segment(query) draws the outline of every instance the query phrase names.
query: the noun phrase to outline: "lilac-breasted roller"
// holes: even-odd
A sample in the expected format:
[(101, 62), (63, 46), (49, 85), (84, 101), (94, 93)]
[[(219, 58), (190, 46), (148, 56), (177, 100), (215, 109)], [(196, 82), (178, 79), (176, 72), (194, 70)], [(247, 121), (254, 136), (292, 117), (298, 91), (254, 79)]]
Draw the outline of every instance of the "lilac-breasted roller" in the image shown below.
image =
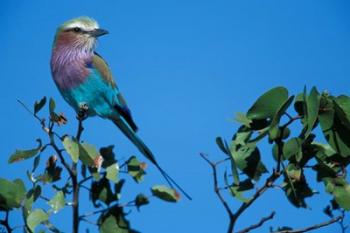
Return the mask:
[(94, 19), (87, 17), (80, 17), (68, 21), (61, 25), (57, 30), (53, 45), (51, 60), (51, 70), (54, 81), (63, 97), (74, 109), (78, 114), (83, 111), (87, 117), (98, 116), (102, 118), (111, 120), (139, 150), (142, 154), (154, 164), (159, 170), (171, 187), (175, 186), (181, 190), (187, 198), (190, 198), (162, 168), (158, 164), (152, 152), (136, 134), (137, 128), (130, 111), (112, 76), (111, 72), (107, 64), (101, 56), (95, 52), (95, 46), (98, 37), (108, 33), (106, 30), (100, 29), (98, 24)]

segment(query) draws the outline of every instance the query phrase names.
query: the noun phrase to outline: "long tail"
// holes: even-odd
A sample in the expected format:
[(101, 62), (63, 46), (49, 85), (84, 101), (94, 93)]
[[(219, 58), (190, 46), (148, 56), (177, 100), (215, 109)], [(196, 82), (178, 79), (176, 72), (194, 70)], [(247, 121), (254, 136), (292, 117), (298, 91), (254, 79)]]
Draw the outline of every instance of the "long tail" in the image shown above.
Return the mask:
[(174, 186), (178, 189), (190, 200), (192, 200), (191, 196), (190, 196), (175, 182), (173, 178), (172, 178), (163, 170), (155, 159), (155, 158), (152, 152), (136, 134), (123, 120), (119, 118), (120, 119), (112, 119), (113, 123), (123, 132), (134, 145), (138, 148), (141, 153), (155, 165), (169, 185), (170, 187), (174, 188)]

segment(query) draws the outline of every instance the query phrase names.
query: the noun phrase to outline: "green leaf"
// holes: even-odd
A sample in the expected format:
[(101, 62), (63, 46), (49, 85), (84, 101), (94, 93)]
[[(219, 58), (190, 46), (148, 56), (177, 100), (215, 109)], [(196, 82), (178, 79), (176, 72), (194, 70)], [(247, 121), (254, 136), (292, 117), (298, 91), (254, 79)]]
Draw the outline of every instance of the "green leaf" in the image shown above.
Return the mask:
[(31, 211), (33, 203), (36, 201), (41, 194), (41, 187), (40, 185), (36, 185), (35, 187), (28, 191), (25, 198), (23, 202), (23, 213), (26, 218), (27, 218)]
[(312, 144), (314, 147), (316, 151), (316, 157), (322, 160), (324, 160), (329, 157), (330, 157), (337, 153), (336, 152), (329, 144), (324, 144), (313, 142)]
[(228, 152), (226, 146), (225, 148), (224, 140), (220, 137), (216, 137), (216, 143), (223, 153), (228, 154), (230, 153)]
[(311, 91), (309, 96), (306, 99), (307, 114), (306, 127), (306, 131), (304, 135), (304, 138), (307, 138), (310, 134), (317, 120), (319, 111), (320, 101), (320, 96), (316, 88), (314, 86)]
[(178, 194), (176, 191), (176, 190), (167, 187), (163, 185), (155, 185), (157, 186), (153, 186), (151, 190), (152, 194), (162, 200), (170, 202), (177, 202), (180, 198), (179, 192)]
[(20, 207), (23, 200), (24, 200), (26, 191), (25, 188), (23, 181), (19, 179), (17, 179), (12, 182), (8, 180), (1, 178), (0, 179), (0, 210), (10, 210), (13, 208), (18, 208)]
[(225, 146), (228, 150), (229, 151), (231, 166), (231, 170), (234, 182), (234, 184), (238, 185), (240, 181), (239, 179), (239, 175), (237, 165), (231, 150), (228, 149), (228, 147), (227, 143), (225, 141)]
[(138, 194), (135, 199), (135, 204), (137, 209), (139, 210), (141, 206), (149, 204), (149, 200), (148, 197), (143, 194)]
[(111, 181), (116, 183), (118, 180), (119, 168), (118, 164), (114, 163), (116, 164), (113, 164), (106, 168), (106, 178)]
[(244, 113), (239, 112), (237, 113), (236, 114), (235, 120), (239, 123), (245, 126), (250, 127), (250, 125), (252, 122), (252, 120), (247, 117)]
[(279, 107), (272, 119), (270, 127), (269, 135), (271, 140), (274, 140), (280, 136), (279, 134), (280, 132), (279, 127), (279, 123), (282, 117), (293, 101), (294, 97), (295, 96), (291, 96)]
[(114, 146), (112, 145), (107, 147), (103, 147), (100, 149), (100, 153), (103, 158), (103, 160), (102, 167), (105, 168), (109, 167), (109, 166), (117, 163), (116, 158), (115, 160), (115, 155), (113, 151)]
[(304, 99), (304, 93), (301, 93), (297, 95), (296, 96), (294, 103), (294, 108), (296, 112), (297, 112), (299, 116), (303, 116), (305, 115), (306, 105), (306, 101)]
[(46, 221), (48, 221), (48, 217), (47, 213), (46, 213), (41, 209), (36, 209), (31, 212), (27, 218), (27, 224), (29, 228), (32, 232), (34, 232), (36, 227), (40, 224)]
[[(259, 150), (254, 143), (248, 143), (249, 139), (252, 134), (252, 131), (241, 131), (245, 129), (240, 128), (238, 132), (234, 135), (230, 148), (231, 155), (232, 159), (237, 167), (247, 175), (250, 179), (258, 180), (262, 174), (266, 172), (267, 170), (260, 160), (260, 154)], [(239, 180), (235, 182), (235, 186), (239, 184)]]
[(44, 174), (38, 177), (37, 179), (42, 181), (44, 183), (50, 183), (55, 182), (61, 179), (61, 175), (62, 169), (61, 167), (57, 166), (56, 161), (57, 163), (57, 157), (53, 155), (54, 156), (50, 156), (48, 160), (47, 159), (46, 168)]
[(350, 132), (347, 128), (342, 122), (339, 116), (334, 109), (334, 105), (331, 97), (323, 97), (324, 102), (328, 101), (322, 112), (320, 112), (319, 117), (320, 124), (324, 135), (330, 146), (338, 153), (343, 157), (347, 157), (350, 156), (350, 137), (348, 136)]
[(120, 180), (116, 183), (115, 183), (114, 187), (116, 199), (119, 200), (121, 197), (121, 191), (125, 182), (125, 179), (122, 179)]
[(240, 201), (245, 203), (251, 200), (249, 199), (251, 198), (246, 198), (243, 196), (244, 192), (243, 191), (239, 191), (239, 186), (236, 186), (234, 185), (229, 188), (231, 195)]
[(63, 142), (62, 142), (65, 149), (70, 156), (72, 158), (73, 162), (77, 163), (79, 159), (79, 143), (73, 137), (73, 139), (67, 136), (65, 138), (64, 136)]
[(50, 115), (53, 115), (55, 110), (56, 106), (55, 102), (53, 98), (50, 98), (49, 103), (49, 109)]
[(34, 114), (36, 115), (44, 106), (46, 103), (46, 99), (47, 101), (46, 97), (43, 97), (40, 101), (36, 101), (34, 105)]
[(330, 193), (334, 196), (336, 203), (342, 208), (346, 210), (350, 210), (350, 186), (346, 180), (342, 178), (338, 177), (336, 178), (325, 178), (324, 181), (326, 187), (326, 191)]
[(317, 173), (317, 181), (319, 182), (324, 180), (322, 179), (329, 178), (335, 178), (337, 176), (337, 172), (331, 167), (327, 165), (327, 164), (322, 161), (318, 159), (318, 164), (316, 164), (313, 168)]
[(99, 231), (101, 233), (137, 233), (137, 231), (132, 230), (130, 226), (129, 221), (125, 218), (125, 214), (126, 215), (121, 207), (113, 207), (106, 213), (101, 215), (98, 221)]
[(350, 130), (350, 97), (343, 95), (341, 95), (334, 99), (334, 104), (336, 113), (340, 120), (343, 125), (346, 126), (347, 129)]
[(63, 192), (61, 191), (57, 192), (56, 194), (48, 203), (51, 207), (52, 208), (54, 213), (56, 213), (65, 206), (65, 197)]
[(37, 148), (28, 150), (16, 150), (10, 157), (8, 161), (9, 164), (23, 160), (28, 159), (33, 157), (39, 153), (42, 147), (41, 139), (40, 141), (39, 139), (37, 140), (39, 144)]
[(104, 177), (98, 181), (93, 182), (91, 186), (91, 198), (95, 207), (99, 207), (99, 205), (97, 202), (97, 201), (101, 201), (108, 205), (112, 202), (116, 200), (117, 200), (117, 195), (112, 192), (111, 186), (109, 180), (105, 177)]
[(284, 183), (282, 186), (289, 201), (296, 207), (301, 208), (299, 207), (306, 208), (307, 206), (305, 200), (307, 197), (311, 197), (314, 193), (314, 192), (308, 185), (306, 181), (306, 179), (301, 169), (294, 164), (289, 164), (286, 169), (284, 174), (285, 180), (284, 178)]
[(234, 159), (236, 163), (238, 168), (242, 171), (250, 178), (256, 180), (258, 180), (262, 174), (267, 172), (267, 171), (266, 167), (262, 164), (260, 156), (260, 153), (258, 148), (254, 146), (248, 146), (244, 145), (246, 146), (240, 146), (238, 150), (233, 150), (232, 153)]
[(128, 173), (132, 176), (134, 180), (138, 183), (142, 181), (145, 174), (146, 174), (144, 170), (147, 164), (139, 162), (137, 158), (135, 156), (131, 156), (127, 163)]
[(292, 138), (285, 143), (283, 147), (283, 151), (284, 159), (290, 159), (290, 157), (295, 156), (296, 160), (299, 162), (302, 158), (302, 140), (299, 138), (296, 137)]
[(40, 161), (40, 154), (37, 156), (36, 156), (33, 162), (33, 165), (32, 172), (33, 174), (39, 165)]
[(278, 109), (280, 109), (281, 105), (288, 99), (288, 91), (286, 88), (282, 87), (277, 87), (272, 89), (260, 96), (250, 109), (249, 109), (247, 113), (247, 117), (250, 119), (261, 119), (272, 118), (276, 113)]
[(80, 159), (83, 163), (84, 164), (91, 167), (96, 167), (95, 160), (99, 155), (100, 157), (99, 153), (96, 148), (92, 145), (85, 143), (81, 143), (83, 144), (79, 144), (79, 157)]
[(333, 194), (337, 203), (344, 209), (348, 211), (350, 210), (350, 185), (346, 185), (342, 187), (336, 187), (333, 192)]

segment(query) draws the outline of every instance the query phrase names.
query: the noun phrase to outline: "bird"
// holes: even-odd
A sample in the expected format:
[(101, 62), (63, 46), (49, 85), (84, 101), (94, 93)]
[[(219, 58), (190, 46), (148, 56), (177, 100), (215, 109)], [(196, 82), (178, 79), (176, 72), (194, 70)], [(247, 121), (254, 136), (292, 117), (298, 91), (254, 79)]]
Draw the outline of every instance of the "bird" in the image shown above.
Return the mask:
[(89, 117), (97, 116), (106, 119), (111, 120), (122, 132), (137, 148), (143, 155), (155, 165), (167, 182), (172, 188), (177, 187), (188, 199), (192, 199), (161, 167), (150, 150), (137, 134), (138, 128), (133, 118), (130, 110), (115, 81), (108, 65), (104, 59), (95, 51), (96, 47), (97, 39), (101, 36), (108, 34), (107, 30), (100, 28), (98, 23), (94, 18), (83, 16), (68, 20), (58, 27), (55, 35), (52, 50), (50, 66), (53, 79), (60, 93), (64, 99), (75, 111), (77, 115), (85, 119)]

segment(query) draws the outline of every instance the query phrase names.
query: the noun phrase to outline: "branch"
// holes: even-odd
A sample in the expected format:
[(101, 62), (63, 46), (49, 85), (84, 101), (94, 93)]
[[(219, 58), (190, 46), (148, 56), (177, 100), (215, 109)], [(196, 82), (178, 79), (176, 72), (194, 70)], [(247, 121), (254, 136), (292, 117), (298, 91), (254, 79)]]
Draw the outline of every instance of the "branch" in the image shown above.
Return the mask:
[(25, 109), (26, 110), (36, 119), (40, 122), (41, 125), (43, 130), (48, 133), (49, 129), (48, 131), (48, 128), (46, 128), (45, 119), (42, 119), (40, 118), (25, 105), (21, 100), (17, 100), (18, 103), (22, 105)]
[(6, 211), (5, 215), (5, 219), (4, 220), (0, 220), (0, 225), (3, 225), (8, 233), (12, 233), (12, 229), (9, 224), (9, 211)]
[(84, 130), (83, 124), (82, 124), (84, 119), (82, 119), (79, 117), (77, 117), (78, 121), (78, 128), (76, 136), (77, 141), (80, 142), (81, 137), (82, 133)]
[(71, 178), (75, 175), (74, 174), (73, 171), (65, 160), (65, 159), (62, 153), (62, 150), (59, 149), (55, 142), (54, 138), (51, 135), (50, 140), (50, 144), (51, 146), (57, 154), (60, 160), (60, 161), (65, 168), (69, 174)]
[[(219, 163), (221, 163), (221, 161), (214, 163), (209, 160), (205, 154), (201, 153), (200, 152), (200, 156), (211, 166), (213, 172), (214, 186), (214, 191), (218, 197), (225, 209), (229, 216), (230, 220), (232, 219), (234, 215), (228, 204), (223, 197), (220, 192), (220, 189), (218, 185), (217, 170), (216, 168)], [(229, 229), (228, 232), (232, 232), (233, 230), (233, 225), (230, 223)], [(233, 221), (229, 221), (231, 222)]]
[(236, 221), (244, 211), (258, 199), (268, 188), (272, 187), (275, 181), (280, 177), (281, 173), (277, 172), (274, 170), (272, 174), (267, 178), (265, 184), (260, 188), (259, 188), (250, 200), (246, 202), (244, 202), (236, 212), (233, 217), (234, 217), (234, 221)]
[(346, 233), (347, 228), (348, 230), (349, 225), (345, 225), (344, 222), (345, 214), (345, 210), (343, 209), (339, 211), (341, 212), (341, 216), (342, 217), (340, 221), (339, 220), (339, 224), (341, 228), (341, 233)]
[(260, 227), (266, 222), (270, 220), (275, 216), (275, 212), (272, 212), (269, 216), (263, 217), (259, 222), (248, 227), (242, 230), (237, 232), (238, 233), (245, 233), (250, 232), (250, 231)]
[[(218, 185), (217, 170), (217, 166), (222, 163), (226, 161), (228, 159), (222, 160), (220, 161), (215, 163), (209, 160), (205, 154), (201, 153), (200, 155), (211, 167), (213, 171), (214, 186), (214, 190), (219, 199), (224, 207), (226, 211), (229, 216), (230, 221), (228, 229), (228, 233), (232, 233), (236, 222), (243, 212), (250, 206), (269, 188), (273, 187), (274, 183), (281, 175), (281, 173), (275, 170), (274, 169), (272, 174), (267, 178), (264, 185), (256, 191), (252, 198), (248, 200), (248, 201), (241, 204), (241, 205), (235, 213), (231, 210), (228, 204), (221, 194), (220, 191), (221, 190)], [(261, 224), (261, 225), (266, 221), (272, 218), (273, 218), (272, 213), (270, 216), (266, 217), (268, 219), (263, 218)], [(260, 223), (260, 221), (258, 224), (250, 226), (257, 228)], [(245, 230), (249, 230), (245, 232), (247, 232), (251, 230), (248, 226)], [(244, 230), (243, 231), (240, 232), (244, 232)]]
[[(73, 193), (73, 206), (72, 204), (73, 210), (73, 233), (78, 233), (79, 231), (79, 222), (84, 218), (80, 218), (79, 213), (79, 200), (80, 184), (78, 181), (77, 163), (73, 162), (72, 167), (71, 169), (73, 173), (72, 177)], [(83, 121), (85, 118), (80, 117), (78, 113), (77, 120), (78, 118), (78, 127), (76, 137), (77, 142), (80, 143), (82, 133), (84, 129), (83, 126)]]
[(328, 221), (318, 224), (308, 227), (300, 229), (294, 230), (285, 230), (273, 232), (274, 233), (301, 233), (308, 232), (314, 230), (330, 225), (339, 221), (343, 219), (343, 216), (339, 216), (337, 217), (332, 219)]

